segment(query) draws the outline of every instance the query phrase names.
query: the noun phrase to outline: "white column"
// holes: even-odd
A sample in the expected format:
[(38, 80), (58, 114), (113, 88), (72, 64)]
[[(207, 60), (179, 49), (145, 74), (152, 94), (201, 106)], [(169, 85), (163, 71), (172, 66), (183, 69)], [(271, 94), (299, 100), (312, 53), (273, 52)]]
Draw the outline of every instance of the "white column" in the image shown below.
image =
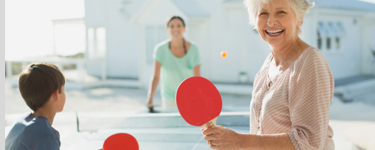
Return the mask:
[(58, 62), (48, 62), (46, 63), (51, 63), (56, 65), (56, 66), (60, 68), (61, 71), (65, 70), (64, 69), (62, 64), (61, 61), (56, 61)]
[(84, 59), (87, 61), (89, 58), (89, 49), (88, 51), (89, 44), (88, 46), (89, 42), (88, 33), (88, 29), (89, 28), (85, 27), (85, 33), (86, 31), (85, 36), (86, 34), (85, 39), (86, 40), (85, 43), (86, 41), (85, 47), (86, 45), (85, 50)]
[(55, 23), (56, 22), (52, 21), (53, 25), (53, 56), (57, 56), (56, 43), (56, 34), (55, 27)]
[(140, 49), (141, 49), (139, 57), (139, 71), (138, 80), (140, 84), (141, 88), (146, 89), (147, 89), (147, 85), (149, 84), (145, 83), (144, 75), (146, 63), (146, 43), (146, 26), (141, 24), (139, 32), (140, 34), (140, 40), (139, 40), (141, 44), (140, 45)]
[(85, 72), (83, 71), (85, 71), (84, 68), (84, 60), (79, 60), (75, 62), (77, 63), (76, 64), (78, 76), (78, 83), (84, 83)]
[(101, 59), (101, 77), (102, 81), (105, 81), (107, 76), (106, 69), (106, 59)]
[(93, 29), (93, 50), (94, 58), (97, 58), (97, 50), (98, 52), (97, 47), (97, 37), (96, 33), (97, 27), (96, 27), (94, 28)]
[(6, 67), (7, 71), (7, 78), (10, 79), (13, 73), (12, 72), (12, 61), (6, 61), (7, 69)]
[(22, 69), (21, 67), (22, 71), (25, 67), (26, 69), (26, 67), (28, 63), (29, 62), (22, 61), (21, 65), (22, 63)]

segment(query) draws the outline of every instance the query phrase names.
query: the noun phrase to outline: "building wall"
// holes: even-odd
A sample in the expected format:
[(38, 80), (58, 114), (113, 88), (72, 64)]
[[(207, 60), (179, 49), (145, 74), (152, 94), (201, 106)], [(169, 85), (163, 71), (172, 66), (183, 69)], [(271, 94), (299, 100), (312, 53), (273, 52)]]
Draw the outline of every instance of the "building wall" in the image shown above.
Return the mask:
[(121, 0), (113, 0), (109, 1), (106, 1), (108, 6), (107, 10), (107, 23), (106, 27), (107, 31), (107, 66), (108, 76), (116, 78), (138, 78), (139, 73), (138, 70), (139, 42), (138, 41), (139, 37), (138, 26), (129, 22), (123, 15), (124, 14), (120, 13), (119, 4), (121, 4)]
[[(228, 3), (217, 1), (199, 1), (203, 7), (211, 6), (205, 9), (211, 14), (206, 24), (202, 25), (202, 30), (206, 30), (205, 32), (206, 36), (200, 40), (198, 44), (201, 52), (202, 68), (202, 75), (215, 82), (235, 83), (239, 82), (239, 75), (242, 71), (246, 73), (247, 81), (248, 83), (252, 82), (255, 75), (257, 73), (266, 57), (270, 52), (268, 46), (252, 28), (248, 22), (248, 14), (242, 2)], [(220, 54), (224, 51), (226, 51), (228, 55), (226, 58), (222, 58)]]
[[(85, 14), (86, 12), (85, 20), (86, 28), (93, 27), (104, 27), (106, 31), (106, 51), (105, 62), (107, 74), (107, 78), (138, 78), (139, 74), (139, 52), (141, 42), (139, 41), (140, 37), (139, 30), (140, 27), (136, 24), (130, 22), (128, 17), (121, 12), (122, 0), (113, 0), (109, 1), (103, 0), (91, 0), (89, 1), (85, 1)], [(99, 59), (93, 58), (88, 61), (87, 66), (89, 73), (95, 76), (101, 76), (101, 70), (96, 66), (104, 65), (99, 63)]]
[[(149, 56), (153, 54), (148, 51), (146, 40), (148, 27), (165, 27), (165, 22), (167, 18), (173, 15), (180, 15), (185, 19), (187, 26), (187, 30), (184, 36), (185, 38), (198, 46), (201, 58), (201, 74), (212, 81), (217, 82), (235, 83), (239, 82), (239, 73), (244, 72), (247, 78), (246, 82), (251, 83), (259, 70), (265, 59), (270, 52), (268, 44), (263, 41), (255, 30), (248, 24), (248, 15), (246, 9), (241, 2), (226, 2), (214, 0), (196, 1), (203, 9), (209, 13), (209, 16), (197, 17), (185, 15), (171, 0), (145, 0), (135, 1), (125, 5), (122, 0), (91, 0), (85, 2), (86, 22), (86, 27), (105, 27), (106, 31), (106, 62), (108, 77), (121, 78), (135, 78), (141, 81), (143, 87), (147, 87), (153, 72), (153, 64), (148, 62)], [(369, 61), (368, 52), (361, 51), (368, 45), (371, 45), (375, 39), (374, 35), (375, 30), (372, 24), (357, 15), (361, 13), (353, 11), (347, 11), (343, 14), (343, 10), (313, 8), (306, 17), (302, 27), (303, 33), (300, 37), (312, 46), (317, 47), (317, 31), (320, 22), (328, 23), (329, 22), (341, 22), (345, 30), (340, 40), (340, 49), (334, 50), (321, 49), (321, 51), (327, 59), (331, 67), (335, 79), (339, 79), (364, 74), (369, 74), (369, 69), (374, 65), (368, 65)], [(90, 74), (100, 76), (100, 71), (95, 69), (99, 62), (91, 58), (88, 62), (87, 67)], [(229, 55), (225, 58), (221, 58), (220, 53), (225, 50)], [(362, 30), (371, 31), (366, 32)]]
[(308, 33), (314, 38), (309, 38), (310, 43), (314, 46), (318, 48), (317, 39), (317, 31), (320, 27), (319, 23), (324, 23), (327, 29), (331, 32), (328, 24), (330, 23), (334, 24), (341, 23), (343, 27), (342, 31), (336, 28), (339, 35), (340, 41), (340, 47), (336, 49), (335, 46), (334, 36), (330, 36), (331, 38), (331, 49), (327, 49), (326, 45), (327, 41), (323, 40), (323, 44), (321, 49), (320, 49), (322, 53), (326, 58), (329, 63), (335, 79), (341, 79), (356, 76), (363, 75), (361, 71), (363, 66), (361, 63), (363, 50), (361, 45), (363, 36), (361, 33), (363, 19), (361, 16), (364, 12), (356, 11), (348, 11), (336, 9), (318, 8), (319, 9), (314, 9), (308, 17), (308, 21), (311, 26), (306, 30), (313, 30)]
[(362, 46), (361, 48), (362, 50), (363, 48), (361, 61), (362, 65), (362, 74), (367, 75), (375, 75), (375, 14), (371, 14), (373, 15), (368, 15), (368, 18), (363, 19), (362, 26), (363, 27), (361, 31), (361, 32), (363, 36), (361, 40), (362, 44), (360, 45)]

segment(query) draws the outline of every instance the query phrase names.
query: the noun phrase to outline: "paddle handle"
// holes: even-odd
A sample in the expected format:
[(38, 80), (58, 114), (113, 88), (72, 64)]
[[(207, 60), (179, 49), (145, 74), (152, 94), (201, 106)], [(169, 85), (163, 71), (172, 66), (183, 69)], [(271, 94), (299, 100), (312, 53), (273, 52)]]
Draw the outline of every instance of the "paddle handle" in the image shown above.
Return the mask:
[(215, 117), (215, 118), (208, 122), (203, 125), (202, 127), (211, 128), (212, 128), (216, 127), (216, 123), (217, 117)]
[[(217, 117), (215, 117), (215, 118), (203, 125), (203, 127), (210, 128), (215, 128), (216, 127), (216, 123)], [(211, 141), (208, 141), (208, 144), (211, 145)]]
[(204, 125), (208, 128), (215, 128), (216, 127), (216, 123), (212, 123), (214, 122), (212, 120), (208, 122)]

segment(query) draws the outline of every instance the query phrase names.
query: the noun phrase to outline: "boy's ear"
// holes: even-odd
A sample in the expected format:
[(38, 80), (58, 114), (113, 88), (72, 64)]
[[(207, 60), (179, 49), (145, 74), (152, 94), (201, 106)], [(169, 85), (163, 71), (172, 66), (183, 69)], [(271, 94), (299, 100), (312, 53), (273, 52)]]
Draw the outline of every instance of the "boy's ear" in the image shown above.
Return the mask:
[(59, 96), (58, 97), (59, 91), (57, 88), (57, 90), (53, 92), (52, 97), (54, 100), (58, 100)]

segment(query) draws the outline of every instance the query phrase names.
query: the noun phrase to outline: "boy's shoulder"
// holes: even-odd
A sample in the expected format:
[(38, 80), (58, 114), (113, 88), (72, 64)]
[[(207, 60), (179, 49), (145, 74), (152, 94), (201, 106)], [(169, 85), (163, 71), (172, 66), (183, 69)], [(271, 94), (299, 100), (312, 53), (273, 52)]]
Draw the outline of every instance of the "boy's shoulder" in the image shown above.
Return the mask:
[(28, 147), (30, 148), (34, 148), (41, 144), (46, 145), (55, 145), (59, 147), (60, 143), (59, 138), (59, 132), (51, 127), (47, 118), (41, 116), (33, 117), (31, 114), (18, 120), (9, 133), (6, 139), (6, 147), (8, 146), (12, 147), (17, 146), (22, 143), (23, 145)]
[(26, 118), (26, 122), (30, 125), (27, 125), (24, 132), (27, 133), (34, 133), (46, 136), (51, 136), (58, 137), (58, 131), (56, 130), (52, 127), (51, 126), (47, 118), (40, 116), (36, 116), (38, 117), (32, 117)]

